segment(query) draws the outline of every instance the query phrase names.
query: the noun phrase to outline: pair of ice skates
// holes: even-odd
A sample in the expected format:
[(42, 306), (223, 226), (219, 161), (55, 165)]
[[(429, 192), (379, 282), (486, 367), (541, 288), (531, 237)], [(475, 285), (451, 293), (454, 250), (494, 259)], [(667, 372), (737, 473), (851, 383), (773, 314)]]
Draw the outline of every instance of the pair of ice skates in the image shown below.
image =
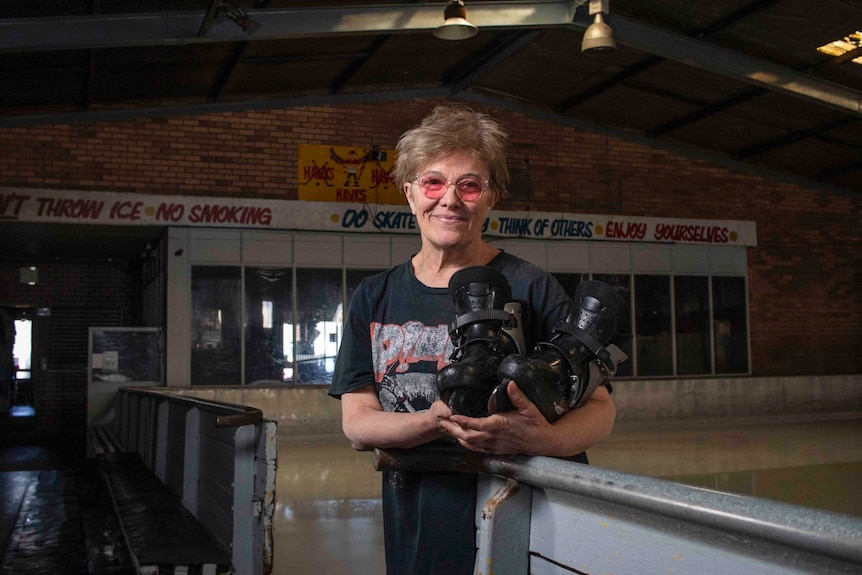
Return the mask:
[(626, 335), (624, 328), (628, 323), (628, 305), (621, 295), (605, 283), (594, 281), (583, 282), (576, 288), (573, 311), (555, 326), (548, 341), (539, 343), (529, 352), (525, 349), (521, 304), (512, 301), (508, 281), (501, 273), (489, 267), (470, 267), (455, 273), (448, 284), (457, 316), (448, 328), (455, 349), (448, 365), (437, 372), (436, 383), (441, 399), (448, 403), (453, 412), (478, 417), (511, 410), (513, 406), (506, 390), (508, 383), (513, 380), (550, 423), (555, 421), (569, 411), (582, 405), (595, 389), (610, 379), (627, 356), (613, 342)]

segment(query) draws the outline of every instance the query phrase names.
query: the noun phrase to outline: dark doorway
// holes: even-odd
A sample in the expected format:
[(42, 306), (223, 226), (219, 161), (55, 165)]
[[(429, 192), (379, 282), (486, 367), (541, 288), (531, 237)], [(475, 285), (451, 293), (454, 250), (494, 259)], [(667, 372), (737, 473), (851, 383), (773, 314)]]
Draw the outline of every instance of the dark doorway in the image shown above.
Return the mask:
[(0, 427), (4, 441), (15, 441), (32, 437), (35, 429), (35, 371), (32, 366), (33, 346), (34, 310), (30, 308), (6, 308), (0, 308)]

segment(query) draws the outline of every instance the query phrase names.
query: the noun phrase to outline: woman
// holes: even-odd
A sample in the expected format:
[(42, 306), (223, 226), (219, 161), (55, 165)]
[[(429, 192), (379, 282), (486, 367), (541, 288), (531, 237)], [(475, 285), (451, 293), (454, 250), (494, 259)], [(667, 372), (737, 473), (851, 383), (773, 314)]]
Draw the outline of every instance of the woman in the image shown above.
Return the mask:
[[(490, 266), (508, 278), (514, 300), (526, 305), (531, 322), (524, 327), (528, 348), (549, 335), (554, 324), (569, 313), (572, 303), (558, 282), (540, 268), (496, 248), (481, 238), (482, 227), (491, 209), (506, 192), (509, 178), (506, 162), (507, 135), (492, 118), (465, 108), (441, 106), (400, 138), (395, 169), (396, 184), (403, 188), (420, 230), (422, 248), (408, 261), (362, 282), (353, 296), (330, 394), (342, 400), (342, 429), (355, 449), (408, 448), (445, 438), (472, 450), (498, 454), (522, 454), (570, 457), (586, 463), (584, 450), (608, 436), (614, 423), (615, 410), (607, 388), (601, 386), (583, 406), (550, 424), (512, 381), (507, 389), (515, 409), (480, 419), (454, 414), (438, 396), (434, 381), (437, 371), (447, 363), (452, 350), (447, 327), (455, 313), (447, 285), (456, 271), (473, 266)], [(475, 476), (468, 474), (386, 472), (382, 481), (387, 574), (472, 574), (475, 555)]]

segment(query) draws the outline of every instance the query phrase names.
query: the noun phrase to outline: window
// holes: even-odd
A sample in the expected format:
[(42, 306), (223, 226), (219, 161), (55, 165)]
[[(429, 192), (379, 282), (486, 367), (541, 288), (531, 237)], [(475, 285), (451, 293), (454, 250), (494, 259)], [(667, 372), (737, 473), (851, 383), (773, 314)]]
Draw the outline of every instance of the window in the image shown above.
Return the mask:
[[(194, 249), (210, 264), (192, 265), (189, 284), (191, 295), (191, 385), (231, 385), (330, 384), (343, 332), (343, 321), (350, 302), (361, 281), (388, 268), (387, 262), (399, 262), (416, 251), (414, 245), (387, 238), (390, 243), (368, 242), (388, 249), (359, 249), (354, 237), (337, 240), (330, 236), (313, 240), (296, 234), (251, 234), (248, 249), (226, 250), (225, 246), (239, 248), (235, 235), (225, 233), (218, 238), (202, 237)], [(620, 366), (615, 377), (679, 377), (750, 373), (745, 249), (716, 249), (707, 259), (703, 247), (674, 246), (670, 259), (645, 258), (642, 245), (634, 255), (622, 246), (571, 249), (555, 241), (543, 249), (533, 242), (525, 253), (545, 268), (550, 260), (563, 268), (553, 274), (571, 297), (583, 281), (600, 280), (615, 289), (629, 303), (629, 313), (617, 344), (629, 359)], [(593, 262), (617, 273), (592, 274), (581, 270)], [(639, 273), (626, 272), (636, 255)], [(283, 249), (288, 240), (295, 242), (292, 251)], [(235, 258), (237, 253), (254, 256), (246, 260)], [(678, 269), (687, 273), (670, 274), (668, 269)]]
[(241, 377), (241, 271), (239, 267), (227, 266), (193, 266), (191, 278), (192, 300), (192, 330), (191, 385), (238, 385)]
[(296, 373), (294, 379), (295, 383), (311, 383), (330, 384), (338, 348), (341, 342), (343, 318), (342, 291), (342, 271), (337, 269), (299, 268), (296, 272), (297, 298), (296, 347)]
[(744, 373), (748, 371), (749, 360), (748, 354), (746, 292), (745, 285), (745, 279), (741, 277), (712, 277), (713, 325), (715, 344), (715, 373)]
[(280, 383), (291, 380), (293, 375), (293, 356), (292, 269), (273, 267), (245, 267), (245, 383), (249, 385)]
[[(604, 282), (614, 288), (628, 301), (634, 320), (633, 326), (624, 326), (629, 337), (618, 338), (617, 344), (629, 359), (619, 367), (616, 377), (644, 377), (706, 375), (717, 373), (748, 373), (747, 319), (745, 281), (743, 277), (729, 277), (610, 274), (593, 274), (591, 279)], [(553, 273), (572, 298), (578, 285), (589, 278), (591, 274), (571, 273)], [(635, 285), (636, 302), (632, 302), (632, 279)]]
[(703, 276), (675, 276), (674, 281), (674, 310), (676, 353), (676, 375), (710, 374), (711, 370), (711, 353), (708, 278)]
[(655, 275), (635, 275), (635, 331), (637, 376), (664, 376), (673, 374), (673, 354), (671, 332), (670, 277)]
[(192, 266), (192, 328), (191, 385), (227, 385), (330, 384), (343, 332), (343, 297), (350, 298), (361, 280), (382, 270), (372, 269), (308, 268), (237, 266)]
[(635, 280), (635, 316), (636, 376), (675, 376), (744, 373), (749, 372), (747, 312), (745, 278), (733, 276), (676, 276), (636, 275)]

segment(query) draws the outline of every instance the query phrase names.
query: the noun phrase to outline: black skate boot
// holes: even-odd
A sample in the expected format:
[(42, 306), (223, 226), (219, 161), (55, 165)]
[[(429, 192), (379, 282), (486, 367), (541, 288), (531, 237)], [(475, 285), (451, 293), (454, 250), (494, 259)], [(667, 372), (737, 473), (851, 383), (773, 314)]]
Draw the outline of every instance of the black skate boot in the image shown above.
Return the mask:
[(622, 334), (629, 321), (628, 304), (611, 286), (597, 281), (580, 283), (575, 294), (575, 306), (571, 314), (555, 326), (550, 341), (537, 344), (530, 358), (512, 354), (503, 359), (498, 369), (499, 384), (493, 391), (488, 403), (489, 414), (512, 410), (511, 400), (506, 392), (508, 382), (514, 380), (519, 387), (538, 408), (549, 422), (555, 421), (572, 409), (580, 406), (596, 388), (615, 374), (617, 366), (628, 358), (612, 341)]
[(508, 355), (519, 353), (523, 347), (523, 338), (520, 334), (520, 306), (510, 301), (510, 290), (506, 277), (490, 267), (471, 267), (456, 272), (448, 283), (456, 311), (456, 319), (449, 325), (449, 332), (454, 348), (449, 364), (440, 370), (436, 377), (436, 386), (441, 399), (448, 404), (454, 413), (478, 417), (487, 416), (488, 399), (494, 387), (498, 384), (497, 371), (502, 359)]

